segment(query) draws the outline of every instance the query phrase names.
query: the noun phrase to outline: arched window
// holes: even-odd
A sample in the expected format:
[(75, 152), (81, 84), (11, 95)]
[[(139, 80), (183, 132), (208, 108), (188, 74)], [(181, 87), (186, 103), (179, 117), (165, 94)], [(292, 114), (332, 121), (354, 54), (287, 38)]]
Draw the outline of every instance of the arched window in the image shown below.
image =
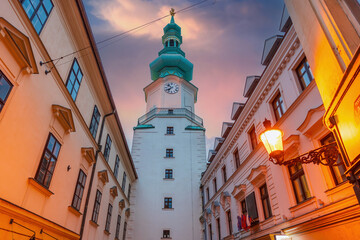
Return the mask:
[(170, 41), (170, 46), (169, 44), (170, 47), (174, 47), (174, 40), (172, 38)]

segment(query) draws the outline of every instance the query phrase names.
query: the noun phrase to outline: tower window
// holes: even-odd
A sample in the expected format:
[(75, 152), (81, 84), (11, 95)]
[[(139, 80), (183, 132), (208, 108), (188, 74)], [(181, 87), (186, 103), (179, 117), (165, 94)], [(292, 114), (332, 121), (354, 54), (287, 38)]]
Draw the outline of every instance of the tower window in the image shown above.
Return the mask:
[(169, 43), (170, 47), (174, 47), (175, 43), (174, 45), (174, 40), (172, 39), (169, 41), (170, 45)]
[(172, 198), (165, 197), (164, 200), (164, 208), (167, 209), (171, 209), (172, 207)]
[(173, 179), (173, 170), (171, 169), (166, 169), (165, 172), (165, 179)]
[(167, 127), (167, 129), (166, 134), (171, 135), (175, 134), (174, 133), (174, 128), (172, 127)]
[(166, 149), (166, 157), (168, 158), (172, 158), (173, 156), (173, 149)]
[(170, 238), (170, 230), (163, 230), (163, 237), (161, 238)]

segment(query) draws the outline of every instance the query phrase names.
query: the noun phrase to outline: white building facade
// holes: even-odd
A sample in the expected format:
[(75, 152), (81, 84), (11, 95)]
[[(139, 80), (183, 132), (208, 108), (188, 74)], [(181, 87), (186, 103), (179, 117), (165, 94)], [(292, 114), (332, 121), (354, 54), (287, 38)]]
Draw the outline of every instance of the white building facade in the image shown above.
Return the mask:
[(201, 209), (200, 177), (206, 166), (205, 133), (202, 119), (195, 115), (194, 106), (197, 96), (197, 88), (191, 83), (193, 66), (185, 57), (184, 52), (179, 48), (182, 42), (181, 29), (175, 22), (172, 15), (171, 22), (165, 26), (162, 41), (165, 48), (159, 52), (159, 57), (150, 64), (151, 75), (153, 82), (144, 88), (147, 105), (147, 113), (138, 119), (138, 124), (134, 129), (134, 134), (132, 150), (132, 155), (139, 178), (133, 185), (131, 197), (131, 214), (129, 222), (129, 233), (126, 239), (141, 240), (176, 239), (197, 240), (201, 238), (201, 224), (199, 220)]
[(305, 55), (288, 15), (282, 19), (281, 30), (285, 32), (284, 36), (276, 36), (266, 40), (262, 63), (267, 66), (261, 76), (248, 76), (243, 96), (248, 97), (245, 104), (234, 103), (232, 115), (233, 123), (223, 123), (222, 137), (215, 140), (214, 150), (209, 151), (209, 165), (201, 180), (206, 201), (201, 219), (203, 223), (204, 238), (208, 240), (233, 239), (349, 239), (358, 239), (359, 217), (360, 209), (351, 184), (346, 179), (342, 159), (338, 160), (340, 166), (331, 167), (312, 164), (300, 164), (288, 167), (276, 165), (269, 161), (269, 156), (259, 138), (260, 133), (265, 130), (262, 123), (267, 117), (275, 127), (283, 131), (285, 160), (292, 158), (334, 141), (332, 134), (323, 124), (324, 106)]

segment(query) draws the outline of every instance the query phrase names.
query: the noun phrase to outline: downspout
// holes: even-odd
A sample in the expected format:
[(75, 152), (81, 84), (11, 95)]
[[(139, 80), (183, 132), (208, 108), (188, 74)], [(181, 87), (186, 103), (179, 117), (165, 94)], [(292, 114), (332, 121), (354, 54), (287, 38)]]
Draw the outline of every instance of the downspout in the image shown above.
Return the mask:
[(97, 161), (98, 156), (101, 151), (102, 146), (101, 145), (101, 140), (104, 126), (106, 118), (116, 113), (116, 110), (113, 111), (113, 112), (106, 114), (103, 118), (101, 125), (100, 132), (97, 144), (98, 146), (98, 150), (96, 151), (95, 158), (95, 162), (93, 165), (90, 181), (86, 198), (83, 216), (81, 224), (80, 235), (80, 240), (82, 240), (87, 213), (89, 201), (90, 196), (93, 183), (93, 181), (95, 173)]

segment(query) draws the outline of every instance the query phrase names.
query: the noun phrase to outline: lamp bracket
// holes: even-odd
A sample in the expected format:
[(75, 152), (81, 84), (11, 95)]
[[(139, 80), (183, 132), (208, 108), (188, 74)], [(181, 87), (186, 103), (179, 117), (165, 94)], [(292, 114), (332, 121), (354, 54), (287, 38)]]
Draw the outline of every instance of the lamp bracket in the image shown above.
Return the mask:
[(276, 157), (270, 157), (269, 160), (274, 163), (279, 165), (290, 166), (294, 165), (298, 163), (305, 164), (312, 163), (317, 165), (321, 164), (327, 166), (338, 166), (342, 164), (341, 162), (337, 163), (340, 156), (336, 142), (335, 142), (328, 144), (316, 149), (310, 151), (294, 158), (287, 160), (283, 161), (282, 157), (284, 156)]

